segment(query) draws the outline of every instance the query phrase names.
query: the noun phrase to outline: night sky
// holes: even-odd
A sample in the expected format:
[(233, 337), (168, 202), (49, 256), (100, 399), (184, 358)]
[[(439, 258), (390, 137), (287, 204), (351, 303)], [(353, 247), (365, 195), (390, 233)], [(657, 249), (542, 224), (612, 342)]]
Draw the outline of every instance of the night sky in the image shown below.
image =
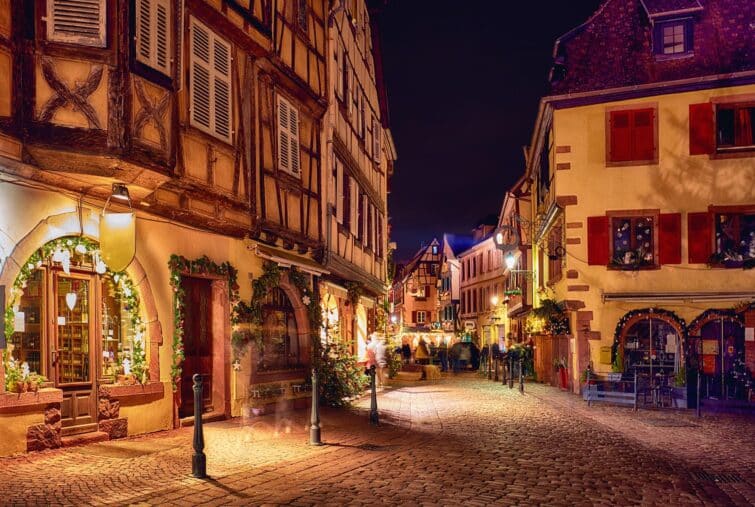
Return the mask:
[(466, 233), (485, 215), (499, 213), (504, 194), (523, 172), (524, 162), (522, 146), (529, 143), (540, 97), (547, 94), (547, 79), (554, 40), (586, 20), (600, 6), (601, 0), (557, 1), (509, 1), (389, 0), (381, 19), (384, 72), (389, 98), (391, 129), (398, 153), (389, 202), (393, 240), (398, 244), (397, 260), (407, 259), (434, 237), (441, 238), (443, 232)]

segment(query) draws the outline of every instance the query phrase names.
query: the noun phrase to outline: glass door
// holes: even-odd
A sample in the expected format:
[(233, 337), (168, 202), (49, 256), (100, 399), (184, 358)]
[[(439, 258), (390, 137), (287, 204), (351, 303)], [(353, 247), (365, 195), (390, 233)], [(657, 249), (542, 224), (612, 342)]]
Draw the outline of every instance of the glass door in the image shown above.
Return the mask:
[(61, 405), (62, 422), (64, 427), (77, 427), (82, 431), (89, 431), (87, 426), (96, 425), (95, 402), (96, 394), (93, 388), (93, 349), (97, 341), (93, 339), (94, 329), (93, 281), (92, 276), (57, 273), (55, 279), (54, 289), (56, 341), (53, 350), (54, 376), (55, 384), (64, 391), (64, 399)]

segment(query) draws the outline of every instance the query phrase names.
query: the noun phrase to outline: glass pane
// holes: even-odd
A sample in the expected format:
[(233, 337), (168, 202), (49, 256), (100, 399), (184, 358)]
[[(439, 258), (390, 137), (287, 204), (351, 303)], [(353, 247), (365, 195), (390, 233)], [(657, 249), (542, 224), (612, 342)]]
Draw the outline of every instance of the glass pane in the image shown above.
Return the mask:
[(614, 253), (614, 262), (620, 264), (627, 264), (633, 262), (631, 235), (631, 220), (627, 218), (616, 218), (612, 220), (612, 225), (614, 233), (613, 239)]
[(120, 373), (124, 373), (122, 368), (123, 360), (128, 358), (132, 364), (134, 331), (125, 303), (111, 277), (103, 278), (102, 321), (102, 356), (101, 371), (103, 377), (114, 377)]
[(15, 316), (15, 331), (9, 340), (11, 356), (20, 364), (27, 363), (30, 372), (42, 373), (41, 353), (42, 349), (41, 345), (44, 334), (43, 318), (44, 298), (44, 271), (36, 270), (29, 279), (20, 299), (18, 312)]
[(90, 380), (89, 349), (90, 345), (89, 326), (90, 313), (89, 302), (90, 281), (64, 277), (58, 277), (57, 297), (58, 365), (58, 383), (86, 382)]
[(719, 146), (730, 146), (734, 145), (735, 136), (734, 135), (734, 109), (718, 109), (717, 114), (717, 138)]

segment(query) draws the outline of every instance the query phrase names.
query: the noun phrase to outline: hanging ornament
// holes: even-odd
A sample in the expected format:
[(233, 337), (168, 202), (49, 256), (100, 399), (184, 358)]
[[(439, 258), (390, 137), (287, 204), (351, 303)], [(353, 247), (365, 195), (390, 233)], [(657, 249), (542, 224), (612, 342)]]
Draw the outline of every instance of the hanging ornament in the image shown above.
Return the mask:
[(67, 250), (64, 250), (61, 255), (61, 262), (63, 270), (66, 275), (70, 274), (70, 266), (71, 252)]
[(54, 251), (51, 258), (52, 261), (57, 263), (61, 263), (63, 259), (63, 252), (58, 246)]
[(82, 255), (86, 254), (87, 250), (85, 245), (80, 243), (76, 245), (75, 249), (74, 249), (76, 253)]
[(70, 292), (65, 295), (66, 304), (69, 309), (69, 310), (73, 311), (74, 307), (76, 306), (77, 300), (77, 294), (74, 292)]

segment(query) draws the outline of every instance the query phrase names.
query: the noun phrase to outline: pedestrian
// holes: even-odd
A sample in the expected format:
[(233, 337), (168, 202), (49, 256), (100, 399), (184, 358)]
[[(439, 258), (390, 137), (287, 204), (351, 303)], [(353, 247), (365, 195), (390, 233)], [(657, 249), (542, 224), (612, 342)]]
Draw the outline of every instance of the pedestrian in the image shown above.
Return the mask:
[(444, 339), (441, 339), (438, 348), (438, 356), (440, 363), (442, 372), (446, 372), (448, 369), (448, 348), (446, 343)]
[(374, 345), (375, 357), (377, 368), (377, 383), (378, 387), (383, 387), (385, 379), (385, 372), (387, 365), (387, 360), (386, 347), (384, 342), (381, 338), (373, 337)]
[(415, 351), (415, 363), (424, 365), (428, 364), (430, 356), (428, 348), (426, 343), (423, 338), (420, 338), (417, 347)]
[(459, 361), (462, 367), (466, 370), (471, 361), (471, 344), (462, 344), (461, 349), (459, 353)]
[(411, 357), (411, 348), (407, 341), (404, 341), (401, 347), (401, 352), (403, 359), (404, 364), (409, 364)]

